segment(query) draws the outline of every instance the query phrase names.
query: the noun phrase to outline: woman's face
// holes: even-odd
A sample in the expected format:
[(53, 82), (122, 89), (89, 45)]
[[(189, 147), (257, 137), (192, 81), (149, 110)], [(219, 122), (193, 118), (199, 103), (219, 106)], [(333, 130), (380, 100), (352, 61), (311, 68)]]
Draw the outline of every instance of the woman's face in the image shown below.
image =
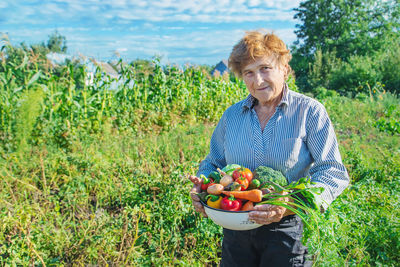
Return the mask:
[(242, 76), (247, 88), (252, 96), (258, 100), (260, 104), (265, 105), (273, 104), (278, 101), (280, 101), (281, 93), (282, 93), (286, 75), (288, 70), (287, 66), (279, 65), (276, 61), (273, 56), (265, 57), (259, 58), (245, 66), (242, 71)]

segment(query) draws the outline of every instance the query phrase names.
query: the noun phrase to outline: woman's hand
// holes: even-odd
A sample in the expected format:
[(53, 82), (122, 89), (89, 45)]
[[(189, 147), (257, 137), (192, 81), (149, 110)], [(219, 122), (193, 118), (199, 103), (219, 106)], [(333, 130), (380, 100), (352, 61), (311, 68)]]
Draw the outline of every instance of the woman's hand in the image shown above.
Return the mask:
[[(254, 211), (250, 212), (249, 215), (249, 220), (253, 221), (258, 224), (264, 224), (266, 225), (271, 223), (278, 222), (284, 217), (288, 215), (294, 214), (293, 212), (289, 210), (284, 207), (280, 206), (265, 204), (261, 205), (258, 205), (254, 206)], [(286, 197), (284, 198), (278, 199), (284, 201), (286, 202), (290, 200)]]
[(193, 184), (193, 186), (191, 190), (190, 189), (190, 194), (192, 201), (192, 203), (196, 211), (200, 213), (205, 217), (207, 217), (203, 206), (200, 202), (200, 199), (196, 194), (201, 192), (201, 188), (202, 180), (195, 176), (191, 175), (190, 174), (189, 179)]
[(286, 212), (286, 208), (280, 206), (265, 204), (261, 205), (258, 205), (254, 207), (254, 211), (250, 212), (249, 215), (249, 220), (253, 221), (258, 224), (264, 224), (266, 225), (271, 223), (278, 222), (283, 218)]

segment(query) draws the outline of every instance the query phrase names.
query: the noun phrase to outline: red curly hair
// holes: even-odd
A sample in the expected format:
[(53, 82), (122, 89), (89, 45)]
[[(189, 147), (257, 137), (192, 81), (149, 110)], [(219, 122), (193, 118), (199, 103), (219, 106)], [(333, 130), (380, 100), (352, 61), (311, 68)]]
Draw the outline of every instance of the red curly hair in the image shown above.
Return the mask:
[(250, 31), (246, 32), (245, 36), (234, 46), (229, 58), (228, 63), (229, 68), (234, 72), (237, 77), (242, 77), (242, 69), (247, 65), (256, 59), (263, 57), (270, 57), (271, 55), (275, 57), (277, 63), (283, 66), (287, 65), (291, 73), (291, 69), (289, 63), (292, 57), (284, 42), (276, 35), (274, 33), (270, 33), (264, 34), (258, 31)]

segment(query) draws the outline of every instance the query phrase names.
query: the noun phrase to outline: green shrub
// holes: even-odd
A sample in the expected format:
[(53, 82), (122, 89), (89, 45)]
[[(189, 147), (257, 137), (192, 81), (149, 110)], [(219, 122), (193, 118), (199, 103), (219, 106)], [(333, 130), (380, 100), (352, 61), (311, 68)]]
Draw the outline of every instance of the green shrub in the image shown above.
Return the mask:
[(348, 61), (341, 64), (331, 73), (330, 78), (329, 84), (329, 88), (335, 88), (339, 92), (344, 95), (350, 94), (351, 96), (355, 96), (355, 94), (361, 92), (365, 93), (369, 93), (368, 85), (374, 85), (378, 82), (382, 82), (382, 74), (379, 70), (378, 62), (376, 61), (375, 57), (363, 56), (351, 56)]
[[(297, 82), (300, 88), (304, 91), (311, 92), (318, 87), (322, 87), (339, 92), (342, 95), (353, 97), (360, 93), (369, 94), (370, 87), (374, 87), (377, 83), (385, 85), (385, 90), (394, 93), (398, 93), (400, 89), (400, 62), (399, 60), (400, 46), (397, 42), (390, 42), (379, 50), (363, 55), (353, 55), (344, 60), (337, 58), (335, 51), (329, 52), (316, 51), (312, 59), (299, 58), (299, 55), (294, 55), (293, 68), (297, 73)], [(308, 69), (305, 70), (305, 63), (308, 63)]]

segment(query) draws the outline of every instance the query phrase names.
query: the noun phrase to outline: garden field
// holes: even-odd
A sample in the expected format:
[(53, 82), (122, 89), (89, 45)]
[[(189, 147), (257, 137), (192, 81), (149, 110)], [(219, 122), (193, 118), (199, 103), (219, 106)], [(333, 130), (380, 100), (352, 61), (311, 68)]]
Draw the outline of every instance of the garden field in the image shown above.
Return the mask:
[[(220, 258), (222, 229), (194, 212), (188, 193), (192, 185), (185, 176), (195, 173), (199, 163), (208, 153), (211, 134), (222, 112), (230, 105), (247, 96), (243, 82), (227, 77), (210, 77), (204, 69), (189, 66), (184, 70), (171, 66), (162, 66), (156, 59), (147, 71), (128, 65), (121, 65), (120, 85), (117, 90), (109, 90), (112, 79), (98, 71), (92, 84), (85, 83), (86, 71), (83, 66), (71, 63), (51, 71), (47, 69), (46, 61), (15, 49), (0, 61), (0, 262), (2, 266), (65, 266), (69, 265), (134, 266), (216, 266)], [(344, 162), (351, 177), (351, 184), (320, 218), (316, 229), (305, 231), (305, 239), (316, 266), (397, 266), (400, 261), (400, 99), (377, 84), (367, 93), (362, 93), (353, 98), (341, 96), (333, 91), (322, 89), (315, 91), (313, 96), (324, 104), (334, 124)], [(289, 82), (292, 89), (298, 90), (292, 78)]]

